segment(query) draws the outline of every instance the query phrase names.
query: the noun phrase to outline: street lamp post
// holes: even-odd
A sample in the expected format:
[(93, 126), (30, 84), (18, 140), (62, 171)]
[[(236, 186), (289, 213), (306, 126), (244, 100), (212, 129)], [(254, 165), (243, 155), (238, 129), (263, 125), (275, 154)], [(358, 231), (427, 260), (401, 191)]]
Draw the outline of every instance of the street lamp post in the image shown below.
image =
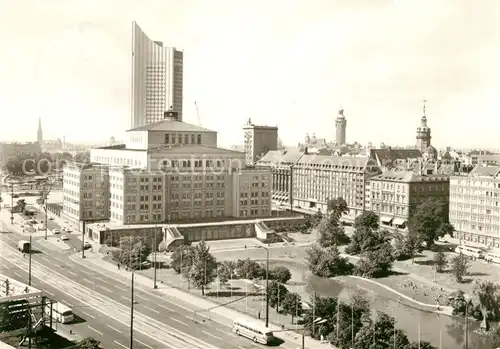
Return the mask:
[(32, 234), (30, 230), (29, 252), (29, 270), (28, 281), (28, 285), (31, 286), (31, 278), (32, 260)]
[(266, 250), (266, 317), (265, 326), (269, 328), (269, 250), (267, 247), (260, 245), (256, 245), (257, 248), (262, 248)]
[(157, 261), (157, 255), (156, 253), (157, 249), (156, 238), (157, 228), (155, 225), (154, 232), (153, 242), (154, 254), (154, 289), (157, 289), (157, 265), (156, 267)]
[(14, 183), (11, 183), (11, 209), (10, 207), (11, 217), (10, 215), (11, 224), (13, 225), (14, 218), (13, 213), (13, 204), (14, 188)]
[(82, 243), (81, 247), (82, 251), (82, 259), (86, 258), (85, 257), (85, 237), (86, 221), (84, 220), (82, 220)]

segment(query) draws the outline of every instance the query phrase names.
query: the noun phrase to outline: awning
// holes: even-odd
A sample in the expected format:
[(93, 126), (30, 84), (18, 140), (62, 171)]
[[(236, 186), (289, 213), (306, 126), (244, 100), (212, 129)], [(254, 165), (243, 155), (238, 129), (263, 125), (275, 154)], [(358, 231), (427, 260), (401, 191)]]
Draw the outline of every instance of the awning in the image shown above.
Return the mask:
[(393, 217), (391, 216), (381, 216), (381, 221), (385, 223), (390, 223), (392, 221)]
[(406, 220), (402, 218), (396, 218), (393, 220), (393, 224), (397, 225), (401, 226), (399, 225), (404, 225), (406, 222)]

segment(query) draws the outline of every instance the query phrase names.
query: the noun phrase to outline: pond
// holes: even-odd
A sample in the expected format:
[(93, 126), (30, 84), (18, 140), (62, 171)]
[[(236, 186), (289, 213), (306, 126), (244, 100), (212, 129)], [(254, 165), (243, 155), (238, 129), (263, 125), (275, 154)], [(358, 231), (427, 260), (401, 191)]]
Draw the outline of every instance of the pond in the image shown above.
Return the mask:
[[(315, 292), (320, 296), (338, 297), (345, 301), (349, 301), (349, 295), (355, 291), (363, 294), (371, 301), (373, 309), (387, 313), (396, 319), (397, 326), (406, 332), (410, 340), (417, 341), (420, 333), (420, 340), (428, 341), (438, 348), (447, 349), (463, 348), (465, 340), (465, 320), (460, 318), (454, 318), (447, 316), (419, 310), (392, 300), (384, 294), (376, 294), (371, 291), (348, 285), (337, 280), (321, 278), (310, 274), (303, 264), (291, 261), (273, 261), (272, 264), (286, 266), (292, 273), (292, 288), (294, 292), (299, 292), (304, 297)], [(476, 349), (491, 348), (491, 340), (489, 336), (479, 335), (473, 331), (479, 329), (479, 323), (471, 320), (469, 324), (469, 349)]]

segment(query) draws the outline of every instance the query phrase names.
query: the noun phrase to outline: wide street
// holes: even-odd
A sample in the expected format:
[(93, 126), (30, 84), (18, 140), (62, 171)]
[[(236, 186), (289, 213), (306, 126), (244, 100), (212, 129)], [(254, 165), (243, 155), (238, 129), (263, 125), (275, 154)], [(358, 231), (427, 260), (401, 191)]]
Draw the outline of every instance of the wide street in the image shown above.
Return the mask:
[[(66, 331), (72, 330), (80, 337), (91, 336), (102, 342), (105, 348), (128, 348), (130, 317), (130, 285), (127, 280), (106, 273), (101, 270), (91, 270), (91, 262), (87, 268), (69, 258), (72, 250), (62, 251), (56, 246), (43, 240), (43, 236), (34, 239), (33, 248), (42, 252), (32, 255), (32, 285), (44, 291), (48, 297), (62, 302), (74, 309), (74, 314), (86, 321), (66, 326)], [(262, 348), (262, 345), (256, 344), (247, 339), (235, 336), (230, 327), (210, 320), (195, 323), (194, 316), (194, 306), (175, 299), (169, 299), (157, 291), (136, 283), (135, 291), (134, 336), (135, 348)], [(2, 273), (27, 283), (28, 277), (28, 258), (23, 256), (16, 249), (17, 242), (27, 237), (13, 232), (0, 234), (0, 242)], [(282, 343), (281, 348), (296, 348), (290, 343)], [(2, 216), (5, 224), (5, 210)]]

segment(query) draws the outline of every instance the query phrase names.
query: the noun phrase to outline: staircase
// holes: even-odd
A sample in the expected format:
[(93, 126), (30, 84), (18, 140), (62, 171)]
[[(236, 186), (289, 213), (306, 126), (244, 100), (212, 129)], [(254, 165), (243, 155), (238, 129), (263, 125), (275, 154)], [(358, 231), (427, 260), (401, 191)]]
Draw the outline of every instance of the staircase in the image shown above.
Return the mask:
[(175, 247), (182, 245), (184, 242), (184, 237), (177, 228), (177, 227), (174, 226), (164, 227), (164, 233), (165, 231), (164, 238), (166, 251), (170, 251), (171, 250)]

